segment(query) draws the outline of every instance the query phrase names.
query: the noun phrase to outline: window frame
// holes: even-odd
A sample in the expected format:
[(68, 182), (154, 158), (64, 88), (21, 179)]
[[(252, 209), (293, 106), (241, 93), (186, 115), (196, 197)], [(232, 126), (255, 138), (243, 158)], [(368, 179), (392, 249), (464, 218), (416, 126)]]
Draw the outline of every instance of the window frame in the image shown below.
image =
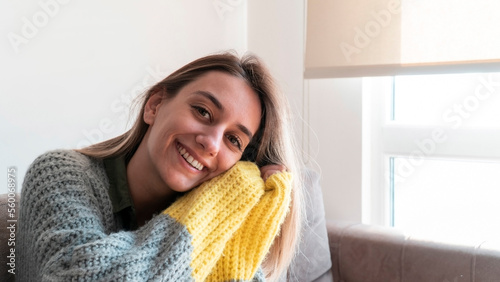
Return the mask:
[[(393, 120), (394, 114), (394, 107), (392, 103), (394, 96), (394, 77), (364, 77), (362, 84), (362, 179), (362, 219), (363, 223), (389, 226), (393, 226), (393, 194), (394, 184), (391, 180), (399, 176), (390, 174), (394, 173), (392, 157), (405, 157), (410, 158), (410, 165), (417, 166), (422, 163), (422, 156), (427, 158), (453, 160), (500, 161), (500, 127), (474, 127), (462, 126), (458, 128), (451, 128), (451, 126), (433, 125), (410, 125), (399, 123)], [(441, 146), (444, 144), (452, 144), (452, 146)]]

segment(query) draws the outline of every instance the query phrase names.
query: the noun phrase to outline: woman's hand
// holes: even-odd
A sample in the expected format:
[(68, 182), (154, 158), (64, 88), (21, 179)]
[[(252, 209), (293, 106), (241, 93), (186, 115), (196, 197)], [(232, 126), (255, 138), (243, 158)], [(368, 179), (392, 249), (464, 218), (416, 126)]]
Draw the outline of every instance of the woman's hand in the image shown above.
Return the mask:
[(260, 168), (262, 180), (266, 181), (268, 177), (275, 173), (282, 172), (286, 171), (286, 167), (283, 165), (278, 164), (274, 164), (270, 165), (267, 165)]

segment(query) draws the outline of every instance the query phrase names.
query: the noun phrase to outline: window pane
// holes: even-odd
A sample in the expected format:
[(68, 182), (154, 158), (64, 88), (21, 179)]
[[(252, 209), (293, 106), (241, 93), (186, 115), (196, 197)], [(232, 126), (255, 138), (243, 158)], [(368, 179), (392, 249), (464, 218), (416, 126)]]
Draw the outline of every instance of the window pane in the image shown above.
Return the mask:
[(469, 73), (463, 74), (416, 75), (410, 76), (395, 76), (395, 84), (394, 105), (395, 121), (407, 124), (433, 125), (459, 127), (464, 125), (481, 126), (500, 126), (500, 73), (486, 73), (482, 74)]
[[(500, 213), (500, 162), (483, 162), (424, 159), (417, 167), (414, 160), (398, 157), (394, 160), (394, 196), (394, 226), (410, 232), (412, 234), (427, 236), (448, 241), (475, 243), (500, 236), (500, 221), (498, 217)], [(407, 173), (410, 166), (413, 170), (411, 174)]]

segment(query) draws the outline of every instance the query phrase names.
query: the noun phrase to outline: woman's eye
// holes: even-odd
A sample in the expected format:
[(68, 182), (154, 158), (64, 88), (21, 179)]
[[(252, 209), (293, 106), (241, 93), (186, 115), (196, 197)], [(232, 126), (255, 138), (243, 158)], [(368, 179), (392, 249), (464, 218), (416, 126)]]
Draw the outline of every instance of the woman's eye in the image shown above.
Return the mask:
[(237, 137), (233, 135), (228, 135), (228, 137), (227, 137), (230, 142), (240, 150), (242, 149), (242, 145), (241, 142), (238, 137)]
[(210, 113), (205, 108), (197, 106), (193, 106), (193, 107), (198, 113), (199, 114), (203, 117), (209, 119), (211, 118)]

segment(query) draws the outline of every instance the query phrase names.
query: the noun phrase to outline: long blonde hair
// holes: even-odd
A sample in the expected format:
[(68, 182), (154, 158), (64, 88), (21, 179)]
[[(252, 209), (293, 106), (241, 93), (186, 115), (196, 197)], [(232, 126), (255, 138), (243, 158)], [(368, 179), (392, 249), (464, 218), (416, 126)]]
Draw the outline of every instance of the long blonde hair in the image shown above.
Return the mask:
[(128, 161), (138, 148), (148, 128), (143, 119), (145, 105), (152, 94), (162, 91), (171, 97), (176, 95), (183, 87), (209, 71), (221, 71), (246, 80), (251, 87), (260, 98), (262, 110), (262, 117), (259, 129), (252, 140), (243, 153), (242, 160), (254, 161), (259, 167), (269, 164), (283, 164), (294, 174), (294, 186), (292, 190), (292, 199), (289, 210), (279, 234), (275, 239), (271, 248), (262, 266), (267, 278), (272, 281), (277, 279), (286, 270), (294, 256), (299, 239), (302, 216), (302, 188), (298, 155), (293, 141), (294, 137), (291, 126), (289, 106), (285, 96), (278, 90), (270, 73), (261, 61), (255, 55), (246, 55), (241, 58), (232, 53), (226, 52), (200, 58), (182, 67), (149, 89), (144, 95), (139, 115), (130, 130), (121, 135), (103, 142), (77, 150), (86, 155), (98, 158), (105, 158), (123, 155)]

